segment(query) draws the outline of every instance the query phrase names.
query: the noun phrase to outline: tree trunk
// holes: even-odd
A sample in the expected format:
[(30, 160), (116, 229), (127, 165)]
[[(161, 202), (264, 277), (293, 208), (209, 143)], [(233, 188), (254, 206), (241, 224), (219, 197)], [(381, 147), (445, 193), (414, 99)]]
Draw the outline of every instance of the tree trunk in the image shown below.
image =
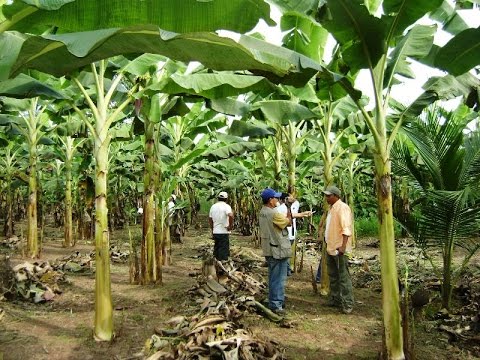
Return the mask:
[(14, 235), (14, 228), (13, 207), (13, 194), (11, 190), (11, 180), (10, 177), (7, 181), (6, 203), (6, 215), (4, 227), (4, 235), (8, 238)]
[(386, 347), (388, 352), (388, 359), (400, 360), (405, 358), (403, 350), (403, 336), (402, 332), (397, 267), (395, 253), (394, 228), (392, 199), (391, 178), (391, 162), (387, 153), (383, 150), (383, 154), (377, 154), (375, 157), (376, 173), (376, 182), (378, 205), (378, 213), (380, 245), (381, 274), (382, 282), (382, 298), (384, 321)]
[(352, 244), (352, 248), (356, 248), (356, 241), (355, 220), (355, 216), (354, 189), (354, 178), (353, 161), (352, 161), (349, 167), (349, 174), (348, 189), (346, 192), (346, 201), (349, 206), (351, 210), (352, 218), (352, 234), (351, 238)]
[(38, 239), (37, 211), (36, 174), (36, 167), (32, 162), (29, 168), (30, 172), (29, 181), (29, 193), (27, 211), (27, 253), (29, 257), (33, 258), (37, 258), (39, 254)]
[(113, 337), (113, 309), (111, 295), (110, 268), (109, 239), (108, 219), (107, 196), (108, 152), (109, 143), (108, 132), (105, 128), (106, 122), (106, 110), (96, 121), (96, 130), (94, 154), (96, 160), (95, 199), (95, 233), (96, 255), (95, 308), (95, 316), (94, 333), (96, 340), (103, 341), (110, 341)]
[(281, 186), (281, 182), (282, 176), (281, 171), (282, 149), (281, 142), (282, 144), (281, 129), (279, 129), (278, 131), (277, 129), (277, 134), (273, 140), (274, 142), (274, 157), (273, 162), (274, 170), (273, 168), (274, 176), (274, 186), (276, 191), (279, 191), (279, 187)]
[(36, 99), (31, 101), (32, 104), (28, 120), (29, 124), (28, 128), (29, 158), (29, 169), (28, 167), (29, 175), (29, 193), (27, 211), (27, 255), (32, 258), (36, 258), (39, 256), (38, 235), (37, 212), (37, 172), (36, 168), (37, 160), (37, 151), (36, 146), (37, 140), (36, 136), (37, 132), (36, 107), (37, 103)]
[(443, 278), (441, 290), (442, 290), (442, 307), (449, 310), (451, 301), (452, 291), (452, 268), (453, 246), (453, 239), (449, 239), (445, 245), (443, 259)]
[(64, 247), (71, 247), (73, 244), (73, 231), (72, 208), (72, 161), (67, 154), (65, 165), (65, 174), (66, 178), (65, 189), (65, 198), (64, 221)]

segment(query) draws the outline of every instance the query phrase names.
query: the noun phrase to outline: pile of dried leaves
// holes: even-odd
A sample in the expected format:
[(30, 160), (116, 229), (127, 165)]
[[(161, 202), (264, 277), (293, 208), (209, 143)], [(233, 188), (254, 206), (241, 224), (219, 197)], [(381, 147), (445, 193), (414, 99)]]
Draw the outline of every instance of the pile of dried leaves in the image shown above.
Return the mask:
[(52, 264), (52, 267), (57, 270), (60, 270), (66, 272), (90, 272), (94, 270), (95, 259), (94, 252), (87, 253), (83, 253), (83, 254), (78, 251), (64, 257), (56, 259)]
[(149, 356), (147, 360), (168, 359), (203, 359), (218, 358), (231, 360), (242, 359), (282, 359), (277, 343), (255, 336), (242, 325), (241, 320), (246, 313), (267, 310), (259, 302), (255, 300), (255, 296), (261, 296), (266, 288), (263, 278), (251, 269), (262, 266), (263, 258), (257, 256), (252, 257), (244, 251), (232, 251), (232, 258), (228, 261), (220, 262), (213, 259), (206, 260), (203, 271), (196, 286), (189, 291), (197, 298), (196, 302), (199, 306), (198, 312), (191, 317), (179, 316), (173, 318), (166, 322), (167, 328), (155, 328), (155, 334), (147, 342), (145, 352)]
[[(128, 261), (130, 256), (130, 250), (128, 249), (122, 249), (118, 246), (116, 245), (111, 245), (110, 248), (110, 255), (112, 262), (120, 263), (124, 263)], [(94, 257), (94, 254), (91, 256)]]
[[(80, 273), (83, 272), (95, 272), (95, 250), (88, 253), (81, 253), (78, 251), (76, 251), (71, 254), (55, 260), (51, 266), (56, 270), (60, 270), (66, 272)], [(129, 250), (121, 250), (117, 245), (110, 245), (110, 254), (112, 262), (121, 263), (127, 262), (129, 258), (130, 254)]]
[(467, 347), (473, 352), (475, 356), (480, 356), (480, 268), (475, 271), (469, 272), (463, 276), (458, 287), (455, 292), (459, 297), (463, 305), (451, 312), (442, 309), (436, 316), (439, 320), (438, 329), (448, 334), (450, 342), (460, 342), (468, 345)]
[(7, 276), (2, 281), (2, 296), (8, 300), (19, 299), (39, 303), (53, 300), (54, 297), (62, 292), (58, 284), (62, 282), (66, 281), (65, 276), (63, 272), (54, 270), (48, 261), (37, 261), (32, 263), (26, 262), (19, 264), (8, 270), (6, 268), (1, 271)]
[(20, 246), (21, 242), (21, 240), (18, 236), (14, 235), (6, 239), (0, 240), (0, 247), (2, 247), (10, 249), (15, 249)]

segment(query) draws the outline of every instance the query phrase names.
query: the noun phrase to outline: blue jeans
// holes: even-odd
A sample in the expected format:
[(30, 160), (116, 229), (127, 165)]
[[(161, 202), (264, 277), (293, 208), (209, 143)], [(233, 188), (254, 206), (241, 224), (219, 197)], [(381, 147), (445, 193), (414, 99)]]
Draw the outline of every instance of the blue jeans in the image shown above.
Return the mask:
[(287, 269), (289, 261), (289, 258), (279, 259), (275, 259), (271, 256), (267, 256), (266, 260), (268, 264), (268, 280), (269, 294), (268, 298), (269, 302), (269, 308), (272, 310), (279, 310), (284, 308), (285, 296), (285, 286), (287, 275)]

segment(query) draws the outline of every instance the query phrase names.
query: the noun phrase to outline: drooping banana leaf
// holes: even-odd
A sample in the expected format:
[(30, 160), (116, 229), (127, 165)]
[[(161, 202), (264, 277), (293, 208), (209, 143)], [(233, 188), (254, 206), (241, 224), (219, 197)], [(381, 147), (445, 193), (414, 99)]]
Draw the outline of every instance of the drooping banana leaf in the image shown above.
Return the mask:
[(19, 74), (17, 77), (3, 81), (0, 81), (0, 96), (5, 96), (17, 98), (26, 98), (39, 96), (60, 99), (66, 98), (60, 93), (52, 88), (29, 76), (24, 74)]
[(300, 104), (287, 100), (268, 100), (266, 101), (261, 101), (256, 103), (252, 108), (253, 109), (257, 108), (261, 110), (265, 117), (271, 121), (284, 125), (288, 124), (289, 121), (295, 122), (300, 121), (307, 119), (317, 118), (320, 116), (306, 107)]
[(263, 41), (243, 35), (237, 42), (229, 38), (221, 37), (212, 33), (201, 33), (179, 34), (165, 31), (153, 26), (137, 26), (132, 28), (112, 29), (57, 35), (32, 36), (26, 39), (17, 58), (16, 64), (12, 64), (11, 73), (15, 74), (25, 69), (32, 68), (57, 76), (62, 76), (99, 60), (122, 54), (150, 53), (163, 55), (174, 60), (179, 60), (185, 62), (198, 61), (213, 70), (248, 70), (255, 74), (267, 77), (272, 82), (281, 82), (299, 86), (304, 85), (322, 66), (307, 57), (287, 49), (272, 45)]
[(242, 137), (259, 138), (271, 136), (275, 134), (275, 130), (273, 128), (269, 127), (264, 123), (257, 120), (243, 121), (245, 120), (234, 120), (231, 125), (229, 130), (229, 134)]
[(447, 71), (453, 75), (460, 75), (479, 65), (480, 65), (480, 27), (473, 29), (468, 29), (461, 32), (449, 41), (444, 47), (440, 49), (436, 57), (435, 62), (436, 66)]
[(165, 93), (174, 94), (184, 93), (199, 95), (211, 99), (220, 99), (238, 95), (252, 91), (256, 93), (263, 92), (274, 92), (274, 85), (263, 77), (257, 76), (240, 75), (228, 73), (203, 73), (186, 75), (173, 74), (166, 83), (157, 83), (150, 86), (145, 90), (160, 91)]
[(178, 1), (173, 0), (30, 0), (14, 0), (11, 4), (2, 6), (3, 14), (7, 20), (2, 25), (10, 30), (33, 33), (41, 33), (53, 26), (58, 27), (60, 32), (70, 32), (85, 31), (137, 25), (157, 25), (167, 30), (182, 33), (204, 31), (214, 31), (220, 29), (229, 30), (243, 33), (253, 29), (260, 19), (264, 19), (271, 27), (274, 23), (270, 18), (270, 7), (264, 0), (221, 0), (209, 1), (187, 0)]

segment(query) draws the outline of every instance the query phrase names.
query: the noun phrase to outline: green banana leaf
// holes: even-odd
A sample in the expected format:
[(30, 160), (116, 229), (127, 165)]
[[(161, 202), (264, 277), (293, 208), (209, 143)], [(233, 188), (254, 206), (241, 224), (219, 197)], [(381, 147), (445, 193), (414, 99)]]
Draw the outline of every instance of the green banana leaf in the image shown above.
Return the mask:
[(315, 73), (321, 69), (321, 65), (307, 57), (287, 49), (272, 45), (263, 41), (242, 35), (237, 42), (229, 38), (221, 37), (212, 33), (201, 33), (179, 34), (168, 32), (153, 26), (138, 26), (133, 28), (111, 29), (58, 35), (30, 36), (24, 43), (11, 72), (15, 74), (30, 67), (58, 77), (72, 72), (96, 61), (121, 54), (151, 53), (164, 55), (172, 59), (185, 62), (198, 61), (213, 70), (248, 70), (255, 74), (263, 76), (274, 82), (282, 82), (299, 86), (303, 86)]
[(322, 9), (320, 19), (323, 26), (330, 31), (343, 48), (343, 58), (350, 67), (354, 74), (360, 69), (368, 68), (373, 69), (381, 58), (386, 53), (387, 47), (409, 26), (429, 12), (441, 6), (442, 0), (383, 0), (384, 15), (380, 18), (370, 14), (367, 8), (357, 1), (337, 0), (327, 0), (328, 8)]
[(213, 149), (206, 152), (204, 156), (207, 160), (214, 161), (242, 155), (248, 152), (252, 152), (257, 151), (263, 148), (262, 144), (256, 142), (252, 142), (246, 141), (239, 137), (223, 134), (216, 134), (217, 139), (221, 141), (221, 142), (218, 146), (212, 145)]
[(449, 41), (444, 47), (440, 49), (435, 60), (435, 65), (442, 69), (447, 71), (453, 75), (460, 75), (479, 65), (480, 65), (480, 27), (473, 29), (468, 29), (461, 32)]
[(313, 112), (306, 107), (300, 104), (287, 100), (269, 100), (267, 101), (261, 101), (256, 103), (252, 108), (253, 110), (257, 109), (261, 110), (265, 117), (271, 121), (276, 122), (280, 124), (285, 125), (289, 123), (289, 121), (296, 122), (307, 119), (319, 118), (319, 115)]
[(231, 125), (229, 130), (229, 134), (234, 136), (256, 138), (261, 138), (270, 136), (275, 135), (275, 131), (273, 128), (269, 127), (264, 123), (257, 120), (243, 121), (245, 120), (234, 120)]
[(167, 30), (183, 33), (205, 31), (213, 31), (221, 29), (243, 33), (253, 29), (261, 18), (272, 27), (275, 23), (270, 18), (270, 7), (264, 0), (222, 0), (208, 1), (186, 0), (179, 1), (173, 0), (78, 0), (74, 1), (62, 0), (23, 0), (14, 0), (11, 4), (2, 6), (2, 11), (6, 19), (4, 26), (11, 30), (32, 33), (42, 33), (53, 26), (57, 27), (61, 32), (69, 32), (86, 31), (138, 25), (157, 25)]
[(436, 26), (429, 26), (417, 25), (412, 28), (400, 41), (391, 54), (387, 66), (385, 74), (385, 79), (384, 88), (392, 85), (395, 73), (408, 78), (414, 78), (415, 76), (409, 66), (409, 63), (407, 57), (416, 59), (424, 57), (428, 55), (433, 43), (433, 38), (436, 31)]
[(282, 16), (280, 25), (282, 32), (287, 32), (282, 41), (284, 46), (290, 49), (305, 55), (318, 62), (322, 61), (323, 56), (328, 37), (328, 31), (324, 29), (321, 25), (314, 21), (311, 17), (295, 12), (288, 12)]
[(275, 86), (263, 77), (257, 76), (241, 75), (225, 73), (203, 73), (186, 75), (173, 74), (165, 84), (161, 83), (156, 83), (150, 86), (146, 90), (160, 91), (164, 93), (174, 94), (185, 93), (199, 95), (211, 99), (219, 99), (238, 95), (249, 92), (268, 92), (270, 93), (274, 91)]
[(5, 96), (17, 98), (26, 98), (39, 96), (44, 97), (59, 99), (65, 99), (65, 96), (58, 92), (52, 88), (25, 74), (20, 74), (16, 77), (5, 81), (0, 81), (0, 96)]
[(240, 101), (228, 98), (224, 98), (222, 99), (214, 99), (210, 101), (207, 101), (207, 106), (218, 112), (228, 115), (236, 116), (235, 115), (243, 117), (249, 113), (251, 108), (250, 104)]

